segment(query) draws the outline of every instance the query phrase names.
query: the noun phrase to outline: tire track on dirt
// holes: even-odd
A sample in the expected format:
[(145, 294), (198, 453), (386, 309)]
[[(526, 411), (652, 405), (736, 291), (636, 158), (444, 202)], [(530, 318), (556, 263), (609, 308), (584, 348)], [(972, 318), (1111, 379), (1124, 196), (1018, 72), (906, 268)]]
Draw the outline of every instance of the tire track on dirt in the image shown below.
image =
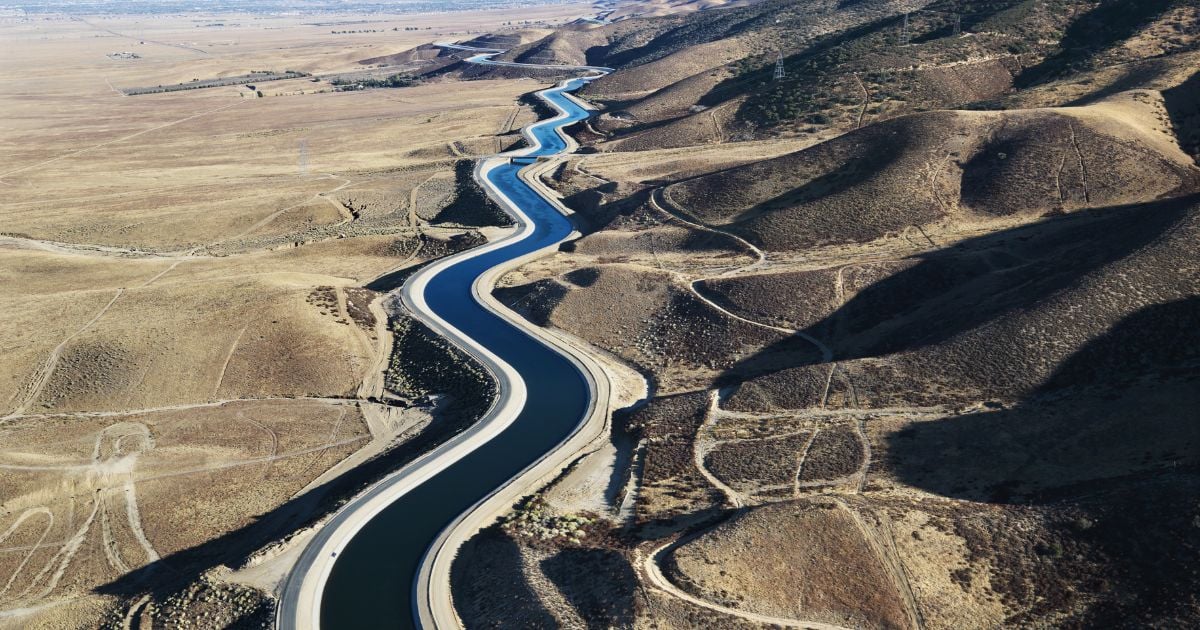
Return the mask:
[[(872, 527), (866, 523), (861, 514), (843, 498), (831, 495), (831, 500), (846, 512), (851, 518), (863, 539), (873, 551), (885, 572), (889, 575), (904, 600), (906, 613), (914, 628), (923, 629), (924, 624), (918, 609), (907, 575), (893, 545), (888, 541), (881, 541), (879, 533)], [(881, 526), (886, 527), (886, 515), (881, 515)]]
[[(24, 388), (26, 392), (14, 410), (0, 419), (0, 421), (10, 420), (25, 413), (29, 406), (33, 404), (41, 394), (58, 364), (63, 350), (76, 337), (86, 331), (104, 316), (113, 305), (124, 293), (125, 288), (119, 288), (111, 300), (95, 314), (93, 318), (57, 345), (51, 352), (45, 363), (34, 375), (31, 382)], [(20, 395), (20, 389), (10, 399), (10, 403)]]
[[(327, 173), (322, 179), (340, 179), (343, 183), (336, 187), (327, 191), (316, 193), (302, 201), (275, 211), (252, 225), (245, 230), (233, 236), (222, 239), (207, 245), (211, 247), (242, 239), (274, 221), (278, 217), (294, 209), (322, 200), (326, 196), (344, 189), (352, 184), (351, 180)], [(343, 221), (340, 225), (344, 224), (348, 221)]]
[(816, 347), (821, 354), (823, 364), (832, 360), (832, 350), (818, 339), (802, 331), (759, 322), (731, 312), (703, 294), (695, 285), (708, 280), (728, 277), (734, 274), (745, 275), (768, 262), (766, 253), (741, 237), (734, 234), (690, 221), (667, 209), (660, 200), (661, 188), (652, 193), (649, 200), (652, 206), (667, 216), (695, 229), (729, 237), (737, 241), (754, 253), (756, 261), (746, 266), (728, 270), (714, 276), (694, 280), (685, 283), (692, 295), (708, 306), (729, 317), (751, 325), (783, 333), (800, 337)]
[(16, 532), (25, 521), (34, 516), (44, 514), (47, 518), (47, 523), (38, 541), (28, 549), (28, 552), (11, 574), (3, 589), (0, 589), (0, 598), (6, 593), (31, 559), (35, 552), (40, 549), (54, 526), (54, 517), (53, 512), (44, 506), (26, 509), (7, 530), (0, 535), (0, 542), (6, 540)]
[(226, 353), (217, 377), (212, 393), (212, 397), (216, 398), (222, 385), (229, 365), (241, 340), (249, 326), (250, 321), (241, 328), (231, 344), (229, 349)]
[(240, 101), (209, 110), (208, 110), (119, 138), (57, 156), (41, 162), (0, 173), (0, 180), (12, 175), (37, 168), (65, 159), (93, 151), (108, 146), (129, 140), (137, 137), (199, 118), (237, 106), (245, 101)]
[[(640, 564), (647, 581), (654, 590), (706, 609), (755, 623), (794, 628), (801, 628), (811, 630), (851, 630), (842, 626), (802, 620), (769, 616), (724, 606), (695, 596), (681, 589), (664, 576), (660, 568), (662, 558), (679, 547), (699, 537), (710, 530), (703, 531), (681, 537), (677, 541), (669, 542), (653, 550), (639, 563), (636, 558), (641, 552), (635, 552), (635, 565)], [(733, 519), (745, 512), (744, 508), (729, 517)]]
[(698, 470), (705, 479), (724, 494), (728, 502), (736, 509), (742, 509), (745, 504), (740, 494), (722, 481), (705, 466), (704, 459), (710, 449), (706, 449), (701, 444), (700, 435), (716, 418), (719, 408), (720, 390), (714, 389), (709, 391), (709, 404), (703, 420), (697, 429), (695, 438), (692, 442), (693, 463)]

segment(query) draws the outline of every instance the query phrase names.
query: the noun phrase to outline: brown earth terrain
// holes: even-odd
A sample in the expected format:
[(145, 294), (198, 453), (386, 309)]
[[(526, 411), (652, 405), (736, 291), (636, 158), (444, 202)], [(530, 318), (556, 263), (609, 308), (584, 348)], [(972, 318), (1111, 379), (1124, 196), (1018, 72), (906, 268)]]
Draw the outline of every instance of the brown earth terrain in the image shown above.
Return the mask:
[[(355, 34), (284, 15), (202, 29), (176, 15), (147, 26), (131, 17), (0, 16), (12, 53), (0, 61), (0, 148), (0, 345), (7, 360), (0, 368), (0, 625), (18, 627), (264, 627), (274, 620), (272, 593), (316, 521), (357, 490), (465, 427), (490, 404), (496, 390), (481, 368), (386, 298), (421, 263), (488, 241), (511, 223), (470, 179), (471, 158), (516, 146), (520, 127), (545, 114), (524, 95), (565, 71), (475, 66), (433, 40), (507, 49), (500, 60), (615, 67), (583, 91), (602, 111), (570, 130), (582, 148), (539, 176), (572, 209), (581, 237), (501, 278), (494, 296), (538, 326), (587, 348), (613, 380), (612, 431), (459, 551), (450, 582), (465, 627), (814, 628), (1185, 627), (1200, 625), (1200, 511), (1200, 399), (1200, 167), (1200, 10), (1188, 0), (784, 0), (689, 2), (651, 0), (602, 6), (554, 5), (464, 13), (375, 17)], [(239, 76), (286, 78), (238, 85)]]
[[(186, 15), (144, 21), (118, 14), (74, 19), (53, 15), (0, 15), (0, 36), (11, 50), (0, 63), (0, 108), (7, 114), (0, 135), (0, 351), (0, 626), (38, 628), (150, 627), (266, 627), (274, 622), (274, 591), (315, 523), (353, 493), (464, 427), (486, 409), (494, 392), (483, 370), (384, 300), (414, 267), (486, 241), (512, 222), (487, 201), (471, 178), (471, 158), (511, 147), (518, 129), (538, 116), (521, 98), (534, 87), (527, 81), (425, 82), (403, 89), (336, 91), (338, 77), (388, 75), (425, 62), (421, 56), (388, 57), (432, 39), (466, 38), (516, 19), (512, 10), (424, 15), (376, 15), (372, 27), (351, 35), (310, 23), (312, 16), (208, 16), (221, 27), (198, 29)], [(543, 27), (577, 17), (585, 6), (524, 7), (518, 15)], [(221, 78), (289, 70), (298, 76), (254, 85), (222, 84)], [(124, 96), (125, 88), (193, 82), (215, 87)]]
[[(535, 611), (515, 625), (613, 627), (1188, 627), (1200, 622), (1195, 564), (1200, 558), (1195, 495), (1200, 478), (1200, 428), (1195, 419), (1200, 339), (1200, 170), (1197, 166), (1196, 6), (1185, 2), (1084, 1), (865, 3), (791, 3), (767, 2), (558, 32), (517, 52), (618, 68), (584, 90), (603, 111), (572, 131), (584, 148), (541, 177), (576, 213), (583, 237), (503, 278), (495, 295), (538, 325), (590, 344), (597, 355), (644, 378), (646, 396), (615, 415), (609, 440), (475, 541), (493, 551), (465, 549), (456, 564), (455, 597), (467, 628)], [(785, 78), (770, 78), (781, 51)]]

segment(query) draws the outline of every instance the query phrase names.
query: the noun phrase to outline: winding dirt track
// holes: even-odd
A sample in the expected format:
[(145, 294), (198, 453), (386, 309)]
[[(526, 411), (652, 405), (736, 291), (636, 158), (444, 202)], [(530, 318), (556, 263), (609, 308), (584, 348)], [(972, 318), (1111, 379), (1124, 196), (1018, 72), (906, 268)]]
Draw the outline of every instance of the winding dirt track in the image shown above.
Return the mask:
[(661, 560), (672, 551), (709, 530), (705, 530), (663, 545), (655, 549), (640, 562), (643, 575), (654, 589), (703, 608), (749, 621), (769, 625), (816, 630), (851, 630), (846, 627), (823, 623), (775, 617), (727, 607), (697, 597), (675, 586), (661, 571)]
[(736, 234), (691, 221), (670, 210), (668, 202), (661, 196), (661, 189), (656, 189), (650, 197), (650, 204), (657, 210), (691, 228), (729, 237), (753, 252), (757, 260), (749, 265), (718, 274), (712, 278), (703, 278), (687, 283), (690, 292), (698, 299), (710, 307), (727, 316), (751, 325), (775, 331), (799, 336), (815, 346), (822, 355), (822, 362), (831, 362), (833, 357), (831, 349), (818, 339), (802, 331), (772, 325), (746, 318), (729, 311), (707, 297), (695, 287), (697, 283), (709, 279), (727, 277), (736, 273), (742, 274), (750, 272), (766, 264), (767, 257), (764, 251)]
[(35, 403), (45, 388), (58, 364), (63, 350), (76, 337), (86, 331), (99, 321), (122, 295), (126, 289), (120, 288), (108, 303), (97, 312), (94, 317), (73, 333), (67, 337), (53, 349), (42, 367), (36, 372), (31, 381), (26, 387), (14, 394), (17, 404), (14, 410), (0, 419), (0, 421), (12, 419), (20, 416), (26, 412), (30, 405)]

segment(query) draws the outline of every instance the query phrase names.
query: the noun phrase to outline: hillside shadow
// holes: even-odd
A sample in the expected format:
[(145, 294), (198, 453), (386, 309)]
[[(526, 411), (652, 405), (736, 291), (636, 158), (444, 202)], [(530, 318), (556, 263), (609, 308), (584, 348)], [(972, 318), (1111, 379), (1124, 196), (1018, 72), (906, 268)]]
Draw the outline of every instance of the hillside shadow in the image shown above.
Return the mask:
[[(461, 615), (464, 628), (526, 629), (559, 627), (556, 620), (542, 604), (526, 575), (520, 545), (498, 526), (490, 526), (472, 537), (461, 547), (451, 565), (451, 589), (456, 594), (455, 609)], [(510, 617), (498, 617), (496, 612), (507, 612)]]
[(1021, 72), (1014, 82), (1018, 90), (1049, 79), (1085, 64), (1092, 56), (1108, 47), (1128, 39), (1149, 23), (1159, 18), (1170, 9), (1181, 3), (1176, 0), (1114, 0), (1100, 5), (1076, 19), (1069, 25), (1060, 41), (1060, 52)]
[(958, 499), (996, 503), (1046, 503), (1087, 490), (1097, 480), (1191, 469), (1200, 464), (1200, 414), (1195, 413), (1200, 397), (1200, 296), (1140, 309), (1089, 343), (1061, 364), (1047, 380), (1012, 408), (984, 411), (913, 424), (886, 438), (886, 468), (903, 482), (932, 493)]
[(566, 548), (540, 562), (540, 566), (547, 577), (556, 585), (563, 596), (578, 612), (585, 621), (589, 630), (633, 627), (635, 619), (635, 590), (638, 584), (637, 578), (627, 559), (617, 551), (599, 548)]
[[(1030, 557), (1022, 561), (1067, 564), (1073, 591), (1096, 597), (1070, 627), (1187, 627), (1195, 613), (1178, 594), (1200, 589), (1200, 576), (1194, 569), (1200, 562), (1200, 506), (1200, 372), (1200, 296), (1145, 308), (1132, 314), (1070, 357), (1044, 384), (1012, 408), (980, 412), (915, 423), (883, 437), (883, 469), (905, 485), (955, 500), (1017, 506), (1035, 505), (1044, 520), (1037, 529), (1019, 534)], [(1136, 617), (1138, 625), (1125, 625)]]
[[(1170, 200), (1121, 207), (1086, 210), (974, 238), (946, 248), (912, 258), (913, 264), (866, 288), (821, 321), (802, 332), (825, 342), (836, 361), (887, 355), (934, 345), (987, 323), (1007, 313), (1027, 309), (1069, 287), (1088, 273), (1128, 256), (1176, 225), (1200, 198), (1200, 194)], [(726, 377), (744, 379), (810, 363), (779, 364), (780, 352), (798, 343), (793, 336), (738, 362)]]
[[(903, 132), (890, 134), (886, 139), (879, 138), (877, 131), (885, 131), (886, 129), (857, 132), (853, 137), (861, 144), (869, 143), (870, 149), (848, 154), (844, 159), (832, 164), (820, 159), (821, 167), (825, 172), (802, 185), (752, 207), (737, 218), (739, 222), (761, 215), (830, 197), (852, 190), (885, 170), (906, 154), (911, 141), (911, 135)], [(819, 145), (806, 150), (813, 156), (819, 156), (822, 149)], [(740, 234), (749, 240), (759, 240), (759, 235), (749, 232)]]
[(352, 470), (285, 502), (272, 510), (256, 516), (250, 523), (192, 547), (175, 552), (134, 570), (94, 589), (96, 593), (121, 597), (126, 599), (148, 593), (160, 600), (187, 585), (196, 582), (204, 573), (217, 566), (239, 567), (244, 565), (256, 551), (308, 525), (334, 507), (337, 501), (361, 491), (376, 480), (414, 460), (452, 435), (468, 427), (474, 418), (440, 418), (427, 430), (392, 450), (358, 465)]
[(441, 209), (429, 222), (433, 226), (447, 223), (464, 226), (477, 227), (491, 226), (508, 227), (514, 225), (512, 217), (490, 198), (474, 178), (474, 160), (462, 159), (455, 162), (455, 191), (453, 200)]
[(1190, 154), (1195, 161), (1200, 165), (1200, 71), (1196, 71), (1188, 80), (1173, 88), (1163, 91), (1164, 104), (1176, 135), (1183, 149)]
[(1170, 63), (1162, 59), (1149, 59), (1142, 62), (1133, 64), (1124, 68), (1118, 78), (1108, 85), (1068, 102), (1066, 106), (1071, 107), (1088, 105), (1119, 93), (1142, 88), (1167, 75), (1172, 69)]

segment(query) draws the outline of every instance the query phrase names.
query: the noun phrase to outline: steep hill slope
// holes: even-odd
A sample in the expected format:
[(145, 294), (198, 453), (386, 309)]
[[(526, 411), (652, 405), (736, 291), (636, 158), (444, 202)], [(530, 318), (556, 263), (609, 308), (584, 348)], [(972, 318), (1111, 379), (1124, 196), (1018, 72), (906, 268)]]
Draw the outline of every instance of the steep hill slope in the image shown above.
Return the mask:
[[(615, 415), (612, 437), (530, 503), (547, 522), (583, 513), (591, 522), (581, 538), (547, 541), (529, 525), (531, 509), (498, 527), (527, 576), (507, 592), (514, 602), (532, 592), (559, 623), (685, 628), (775, 625), (951, 629), (985, 627), (1191, 627), (1200, 622), (1196, 491), (1200, 490), (1200, 353), (1200, 201), (1197, 4), (1170, 0), (938, 0), (931, 2), (772, 2), (666, 18), (642, 18), (647, 30), (586, 54), (619, 70), (587, 88), (605, 112), (578, 133), (587, 149), (542, 179), (565, 196), (586, 235), (554, 255), (507, 276), (497, 296), (539, 325), (592, 345), (609, 366), (631, 368), (646, 379), (644, 399)], [(577, 596), (583, 573), (590, 588), (621, 603), (606, 611)], [(489, 574), (490, 566), (465, 556), (459, 569)], [(481, 627), (498, 609), (484, 606), (471, 611)], [(773, 77), (780, 52), (785, 76)]]
[(1196, 185), (1190, 157), (1179, 148), (1161, 121), (1161, 100), (1144, 93), (1123, 95), (1087, 108), (986, 112), (937, 112), (913, 115), (874, 125), (800, 152), (680, 182), (665, 188), (664, 198), (706, 224), (725, 226), (768, 249), (789, 250), (831, 243), (866, 242), (913, 227), (960, 225), (1154, 200)]
[[(793, 134), (813, 125), (852, 129), (869, 122), (936, 108), (991, 107), (1016, 93), (1087, 73), (1098, 73), (1089, 83), (1046, 99), (1038, 105), (1068, 105), (1138, 87), (1125, 75), (1098, 71), (1128, 64), (1155, 62), (1163, 74), (1190, 67), (1184, 55), (1198, 48), (1195, 25), (1200, 21), (1200, 8), (1182, 0), (1084, 0), (938, 0), (926, 2), (763, 2), (736, 9), (712, 11), (690, 16), (638, 20), (645, 27), (637, 45), (597, 46), (588, 58), (619, 71), (586, 89), (588, 95), (610, 104), (612, 112), (628, 114), (625, 124), (609, 129), (618, 135), (639, 133), (646, 127), (688, 114), (690, 108), (736, 104), (736, 127), (751, 133), (766, 130)], [(670, 117), (642, 117), (631, 112), (637, 101), (669, 88), (669, 84), (716, 71), (718, 77), (703, 94), (693, 89), (661, 95), (672, 102)], [(775, 77), (778, 57), (785, 76)]]

